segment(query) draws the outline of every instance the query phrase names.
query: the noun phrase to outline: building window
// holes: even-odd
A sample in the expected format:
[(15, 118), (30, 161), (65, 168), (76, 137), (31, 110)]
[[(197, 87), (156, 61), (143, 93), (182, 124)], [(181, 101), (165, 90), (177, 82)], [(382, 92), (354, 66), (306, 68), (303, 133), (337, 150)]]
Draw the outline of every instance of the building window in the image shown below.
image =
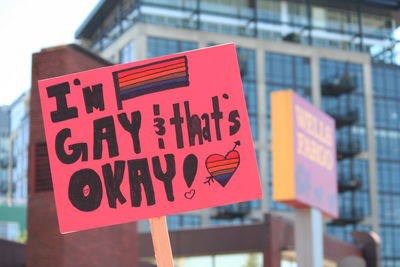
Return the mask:
[(249, 218), (243, 218), (227, 219), (211, 218), (210, 220), (210, 224), (213, 225), (230, 225), (247, 224), (251, 224), (253, 221)]
[(375, 134), (377, 157), (377, 172), (379, 195), (379, 206), (380, 234), (382, 241), (381, 251), (383, 267), (389, 267), (400, 266), (400, 183), (400, 89), (400, 68), (393, 65), (374, 64), (372, 69), (373, 79), (375, 123)]
[(276, 0), (258, 0), (256, 1), (257, 9), (257, 18), (264, 21), (269, 22), (281, 22), (281, 2)]
[[(389, 267), (399, 266), (398, 263), (400, 263), (399, 247), (400, 233), (400, 229), (399, 227), (387, 226), (381, 226), (381, 231), (382, 245), (381, 249), (384, 265), (382, 266), (391, 266)], [(392, 262), (397, 262), (394, 264), (389, 264)]]
[[(168, 230), (171, 231), (185, 229), (196, 228), (201, 226), (201, 216), (199, 215), (184, 215), (179, 214), (175, 215), (171, 215), (167, 216), (167, 220)], [(141, 231), (146, 232), (150, 232), (150, 225), (148, 220), (144, 220), (140, 222), (144, 225)]]
[(400, 86), (400, 68), (392, 65), (384, 64), (374, 64), (372, 69), (373, 77), (373, 85), (374, 95), (380, 97), (393, 97), (399, 99), (400, 97), (400, 90), (398, 89)]
[(148, 47), (147, 48), (148, 58), (150, 58), (167, 55), (181, 52), (196, 49), (198, 47), (196, 42), (185, 41), (179, 40), (160, 38), (154, 37), (148, 37), (147, 42)]
[(256, 76), (256, 58), (254, 50), (246, 49), (238, 47), (237, 50), (238, 59), (243, 86), (248, 112), (252, 133), (253, 139), (257, 140), (258, 138), (257, 109), (257, 99)]
[(298, 26), (305, 26), (308, 24), (307, 11), (307, 7), (305, 3), (297, 2), (290, 1), (289, 3), (288, 1), (289, 22), (291, 25)]
[(311, 77), (310, 62), (309, 58), (267, 52), (265, 55), (265, 71), (267, 94), (267, 106), (266, 110), (267, 114), (267, 120), (268, 140), (271, 140), (270, 129), (270, 94), (272, 91), (292, 89), (302, 96), (311, 101)]
[(169, 231), (170, 230), (176, 230), (199, 227), (201, 224), (201, 217), (198, 215), (169, 215), (171, 216), (167, 216), (167, 222)]
[(128, 63), (134, 61), (135, 61), (135, 45), (134, 41), (131, 41), (128, 43), (120, 50), (119, 55), (119, 62), (122, 63)]

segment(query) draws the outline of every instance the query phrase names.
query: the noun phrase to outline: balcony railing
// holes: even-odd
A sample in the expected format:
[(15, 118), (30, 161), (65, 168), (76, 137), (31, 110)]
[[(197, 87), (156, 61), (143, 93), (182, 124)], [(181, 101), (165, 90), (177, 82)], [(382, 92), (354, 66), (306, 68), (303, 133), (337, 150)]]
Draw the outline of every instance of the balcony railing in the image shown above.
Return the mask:
[(345, 192), (348, 191), (353, 191), (357, 190), (362, 186), (362, 182), (359, 175), (339, 175), (338, 184), (338, 189), (339, 193)]
[(290, 33), (286, 35), (281, 39), (284, 41), (295, 43), (299, 43), (301, 42), (301, 38), (299, 34), (295, 33)]
[(345, 142), (339, 142), (337, 145), (337, 159), (340, 160), (348, 158), (351, 158), (357, 155), (362, 152), (360, 144), (358, 141), (353, 141), (351, 142), (347, 141)]
[(350, 110), (345, 112), (341, 112), (340, 109), (335, 109), (337, 110), (330, 110), (326, 112), (335, 119), (336, 123), (336, 128), (340, 128), (342, 127), (351, 125), (357, 122), (359, 116), (357, 110)]
[(241, 202), (243, 203), (239, 203), (218, 207), (216, 209), (216, 214), (214, 217), (217, 219), (228, 219), (243, 218), (249, 214), (250, 214), (251, 208), (250, 203), (248, 202)]
[(365, 216), (363, 210), (359, 208), (352, 208), (348, 209), (341, 209), (339, 212), (339, 217), (335, 219), (330, 222), (331, 225), (343, 226), (351, 224), (356, 224), (363, 220)]
[(357, 86), (356, 77), (345, 74), (336, 76), (333, 77), (322, 81), (321, 86), (322, 94), (326, 96), (338, 96), (352, 92), (353, 90), (357, 88)]

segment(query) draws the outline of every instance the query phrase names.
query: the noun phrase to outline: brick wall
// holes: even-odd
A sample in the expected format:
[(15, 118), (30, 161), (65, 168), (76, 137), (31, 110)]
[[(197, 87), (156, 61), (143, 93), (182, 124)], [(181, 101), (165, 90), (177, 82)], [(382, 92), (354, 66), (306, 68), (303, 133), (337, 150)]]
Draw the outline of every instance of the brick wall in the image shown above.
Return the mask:
[(30, 110), (30, 130), (29, 173), (28, 232), (27, 255), (27, 266), (57, 266), (61, 267), (74, 266), (136, 266), (138, 261), (136, 224), (132, 223), (107, 227), (62, 235), (59, 233), (53, 193), (51, 187), (50, 175), (45, 143), (45, 138), (37, 82), (38, 80), (110, 65), (109, 63), (80, 47), (76, 45), (66, 45), (45, 49), (33, 55), (32, 60), (32, 80)]

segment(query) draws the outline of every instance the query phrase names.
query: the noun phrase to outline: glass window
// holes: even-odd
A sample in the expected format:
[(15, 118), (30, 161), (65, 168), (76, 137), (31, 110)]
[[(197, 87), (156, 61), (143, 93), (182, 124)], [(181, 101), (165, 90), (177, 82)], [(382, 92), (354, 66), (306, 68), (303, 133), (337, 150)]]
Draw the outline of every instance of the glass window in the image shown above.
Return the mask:
[[(381, 236), (382, 242), (381, 251), (383, 259), (383, 266), (388, 267), (400, 266), (400, 182), (400, 89), (400, 68), (393, 65), (373, 64), (372, 69), (373, 79), (374, 101), (375, 136), (377, 156), (377, 172), (379, 195), (379, 213)], [(370, 21), (365, 23), (373, 23), (376, 30), (380, 22), (372, 22), (372, 17)], [(366, 29), (371, 31), (372, 34), (372, 29)]]
[(223, 219), (211, 218), (210, 220), (210, 224), (213, 225), (231, 225), (244, 224), (248, 224), (252, 223), (252, 220), (249, 218), (243, 218), (227, 219)]
[(119, 55), (119, 62), (122, 63), (128, 63), (134, 61), (135, 61), (135, 48), (134, 41), (131, 41), (128, 43), (120, 50)]
[(148, 47), (147, 48), (148, 58), (151, 58), (165, 55), (177, 53), (190, 50), (197, 49), (197, 43), (195, 42), (186, 41), (170, 39), (161, 38), (153, 37), (148, 37), (147, 43)]
[(290, 1), (288, 6), (289, 14), (289, 22), (294, 25), (299, 25), (304, 26), (308, 24), (307, 13), (307, 8), (305, 3)]
[[(267, 99), (266, 101), (267, 105), (266, 109), (267, 115), (267, 130), (270, 134), (270, 95), (271, 91), (290, 89), (295, 91), (307, 99), (311, 101), (311, 77), (310, 62), (309, 58), (266, 52), (265, 55), (265, 72), (267, 92)], [(271, 140), (271, 135), (268, 133), (268, 139)]]
[(389, 262), (395, 262), (400, 263), (400, 253), (399, 255), (400, 247), (400, 227), (398, 226), (380, 226), (382, 243), (381, 250), (382, 255), (385, 260), (384, 262), (385, 262), (384, 266), (399, 266), (395, 264), (389, 264)]
[(386, 38), (390, 36), (392, 28), (392, 22), (390, 17), (388, 16), (376, 15), (378, 14), (363, 13), (362, 16), (363, 30), (365, 35), (370, 36), (381, 37)]
[(248, 112), (252, 133), (253, 139), (257, 140), (258, 138), (257, 110), (257, 100), (256, 77), (256, 58), (254, 50), (246, 49), (238, 47), (237, 50), (238, 59), (243, 86)]
[(315, 6), (312, 7), (313, 25), (314, 27), (344, 33), (356, 33), (358, 30), (358, 18), (357, 13), (350, 10), (322, 7)]
[(257, 18), (261, 20), (269, 21), (274, 22), (280, 22), (281, 20), (281, 5), (280, 1), (276, 0), (257, 0)]
[(243, 16), (247, 17), (252, 16), (253, 12), (253, 7), (251, 1), (243, 0), (202, 0), (200, 3), (201, 10), (207, 12), (223, 14), (231, 16)]
[(201, 217), (198, 215), (171, 215), (167, 217), (168, 230), (178, 230), (184, 228), (195, 228), (200, 226), (201, 224)]

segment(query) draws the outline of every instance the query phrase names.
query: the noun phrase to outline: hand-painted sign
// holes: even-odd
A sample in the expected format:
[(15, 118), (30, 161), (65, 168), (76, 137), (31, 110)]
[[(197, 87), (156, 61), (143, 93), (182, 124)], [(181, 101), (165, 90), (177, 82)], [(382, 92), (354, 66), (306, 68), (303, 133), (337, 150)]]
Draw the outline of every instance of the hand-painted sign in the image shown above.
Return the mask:
[(234, 44), (229, 44), (189, 52), (104, 68), (38, 81), (60, 230), (62, 233), (121, 223), (261, 198), (262, 194)]
[(273, 161), (273, 199), (295, 207), (309, 206), (318, 208), (328, 216), (337, 217), (338, 213), (337, 190), (335, 121), (326, 114), (292, 91), (291, 90), (271, 92), (272, 145)]

